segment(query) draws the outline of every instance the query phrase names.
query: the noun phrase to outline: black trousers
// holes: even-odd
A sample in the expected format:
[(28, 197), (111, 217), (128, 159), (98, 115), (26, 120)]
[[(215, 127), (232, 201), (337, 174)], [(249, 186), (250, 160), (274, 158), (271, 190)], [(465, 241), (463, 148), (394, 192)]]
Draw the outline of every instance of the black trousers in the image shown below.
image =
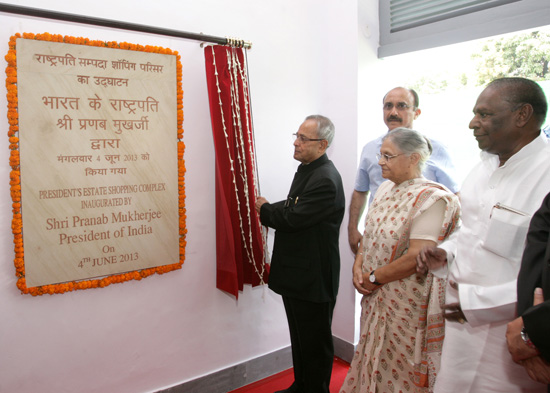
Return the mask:
[(334, 353), (331, 325), (335, 302), (316, 303), (283, 296), (283, 300), (287, 316), (290, 334), (295, 381), (289, 391), (299, 393), (329, 393), (329, 389)]

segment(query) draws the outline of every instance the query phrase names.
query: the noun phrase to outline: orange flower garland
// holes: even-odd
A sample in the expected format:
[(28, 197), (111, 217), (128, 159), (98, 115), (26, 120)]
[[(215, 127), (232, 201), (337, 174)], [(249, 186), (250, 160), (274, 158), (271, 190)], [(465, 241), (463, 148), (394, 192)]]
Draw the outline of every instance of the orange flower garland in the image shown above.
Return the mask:
[[(156, 46), (144, 46), (125, 42), (119, 43), (112, 41), (107, 42), (78, 37), (54, 35), (47, 32), (43, 34), (23, 33), (10, 37), (8, 54), (4, 57), (8, 64), (6, 71), (6, 80), (8, 107), (7, 115), (9, 126), (8, 134), (10, 153), (10, 190), (12, 201), (12, 231), (14, 235), (14, 248), (15, 254), (14, 263), (16, 270), (17, 286), (22, 293), (36, 296), (45, 294), (64, 293), (69, 291), (103, 287), (116, 283), (120, 283), (130, 280), (140, 280), (153, 274), (163, 274), (174, 270), (181, 269), (185, 258), (186, 236), (186, 217), (184, 176), (186, 171), (183, 158), (185, 146), (182, 140), (183, 136), (183, 101), (181, 56), (176, 51)], [(179, 237), (179, 262), (174, 264), (139, 270), (121, 274), (112, 275), (99, 279), (77, 281), (27, 288), (25, 274), (21, 206), (21, 196), (18, 113), (16, 46), (16, 38), (32, 39), (36, 40), (121, 49), (171, 55), (176, 56), (177, 95), (177, 133), (178, 185)]]

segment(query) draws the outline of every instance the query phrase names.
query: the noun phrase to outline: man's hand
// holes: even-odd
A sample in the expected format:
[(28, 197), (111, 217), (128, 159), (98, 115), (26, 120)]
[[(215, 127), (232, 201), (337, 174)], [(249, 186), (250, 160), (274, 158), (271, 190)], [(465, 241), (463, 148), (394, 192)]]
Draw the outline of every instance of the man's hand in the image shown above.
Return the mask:
[[(444, 311), (443, 317), (448, 321), (455, 322), (463, 324), (467, 321), (462, 309), (460, 303), (449, 303), (451, 304), (446, 304), (441, 307)], [(449, 284), (452, 288), (458, 291), (458, 283), (451, 280)]]
[(550, 384), (550, 364), (541, 357), (540, 356), (536, 356), (522, 361), (522, 364), (526, 370), (530, 378), (538, 382), (546, 384)]
[(354, 254), (357, 254), (362, 237), (361, 233), (356, 229), (358, 228), (348, 228), (348, 238), (349, 244), (351, 249)]
[(524, 360), (538, 355), (536, 349), (530, 347), (525, 343), (521, 337), (521, 331), (523, 327), (523, 321), (521, 317), (519, 317), (507, 325), (506, 336), (506, 340), (508, 345), (508, 349), (511, 355), (514, 362), (520, 363)]
[[(524, 325), (523, 323), (522, 316), (507, 324), (506, 338), (508, 346), (508, 349), (515, 363), (520, 363), (524, 360), (539, 355), (538, 351), (534, 348), (529, 347), (523, 340), (521, 336), (521, 331)], [(536, 288), (534, 295), (534, 301), (533, 305), (537, 305), (543, 302), (544, 300), (543, 294), (541, 288)]]
[(256, 199), (255, 205), (255, 209), (259, 215), (261, 208), (261, 206), (266, 203), (270, 203), (264, 197), (260, 196)]
[(462, 324), (466, 322), (467, 321), (465, 316), (461, 308), (460, 303), (453, 303), (449, 304), (446, 304), (441, 307), (444, 311), (444, 317), (447, 321), (454, 322), (458, 322)]
[(423, 247), (419, 253), (416, 259), (417, 264), (416, 269), (419, 274), (426, 274), (430, 270), (435, 270), (444, 266), (447, 262), (447, 255), (446, 251), (440, 248), (432, 247)]
[(353, 190), (349, 211), (348, 234), (348, 241), (351, 249), (354, 254), (357, 254), (359, 244), (362, 238), (362, 234), (357, 229), (360, 218), (365, 207), (366, 206), (368, 191), (362, 192), (355, 190)]

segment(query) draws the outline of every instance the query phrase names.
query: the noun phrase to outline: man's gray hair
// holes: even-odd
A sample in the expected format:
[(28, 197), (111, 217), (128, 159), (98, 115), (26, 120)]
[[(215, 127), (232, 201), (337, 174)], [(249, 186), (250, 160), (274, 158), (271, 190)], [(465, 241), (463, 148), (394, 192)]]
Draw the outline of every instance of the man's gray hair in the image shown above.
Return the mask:
[(419, 169), (423, 170), (427, 161), (431, 155), (433, 150), (430, 140), (419, 132), (414, 130), (403, 127), (398, 127), (388, 132), (383, 140), (389, 139), (402, 153), (410, 155), (410, 154), (415, 153), (420, 154)]
[(330, 146), (334, 137), (335, 129), (334, 125), (331, 120), (324, 116), (320, 115), (310, 115), (304, 120), (312, 120), (316, 121), (318, 126), (317, 131), (318, 138), (324, 139), (328, 141), (328, 146)]

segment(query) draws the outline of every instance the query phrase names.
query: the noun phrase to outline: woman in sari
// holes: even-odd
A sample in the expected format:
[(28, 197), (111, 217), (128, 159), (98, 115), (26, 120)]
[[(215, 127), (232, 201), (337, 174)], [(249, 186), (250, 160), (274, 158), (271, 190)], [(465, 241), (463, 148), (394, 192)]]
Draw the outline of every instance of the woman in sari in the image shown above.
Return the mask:
[(431, 273), (420, 275), (416, 273), (416, 257), (423, 246), (435, 246), (450, 235), (457, 224), (460, 210), (458, 198), (442, 185), (422, 178), (422, 169), (431, 153), (431, 143), (417, 131), (397, 127), (385, 136), (378, 156), (383, 178), (389, 179), (378, 188), (366, 218), (364, 234), (353, 267), (353, 283), (358, 292), (364, 295), (361, 302), (360, 339), (349, 371), (339, 393), (431, 392), (439, 366), (439, 361), (444, 333), (444, 319), (440, 306), (444, 304), (445, 280), (434, 277)]

